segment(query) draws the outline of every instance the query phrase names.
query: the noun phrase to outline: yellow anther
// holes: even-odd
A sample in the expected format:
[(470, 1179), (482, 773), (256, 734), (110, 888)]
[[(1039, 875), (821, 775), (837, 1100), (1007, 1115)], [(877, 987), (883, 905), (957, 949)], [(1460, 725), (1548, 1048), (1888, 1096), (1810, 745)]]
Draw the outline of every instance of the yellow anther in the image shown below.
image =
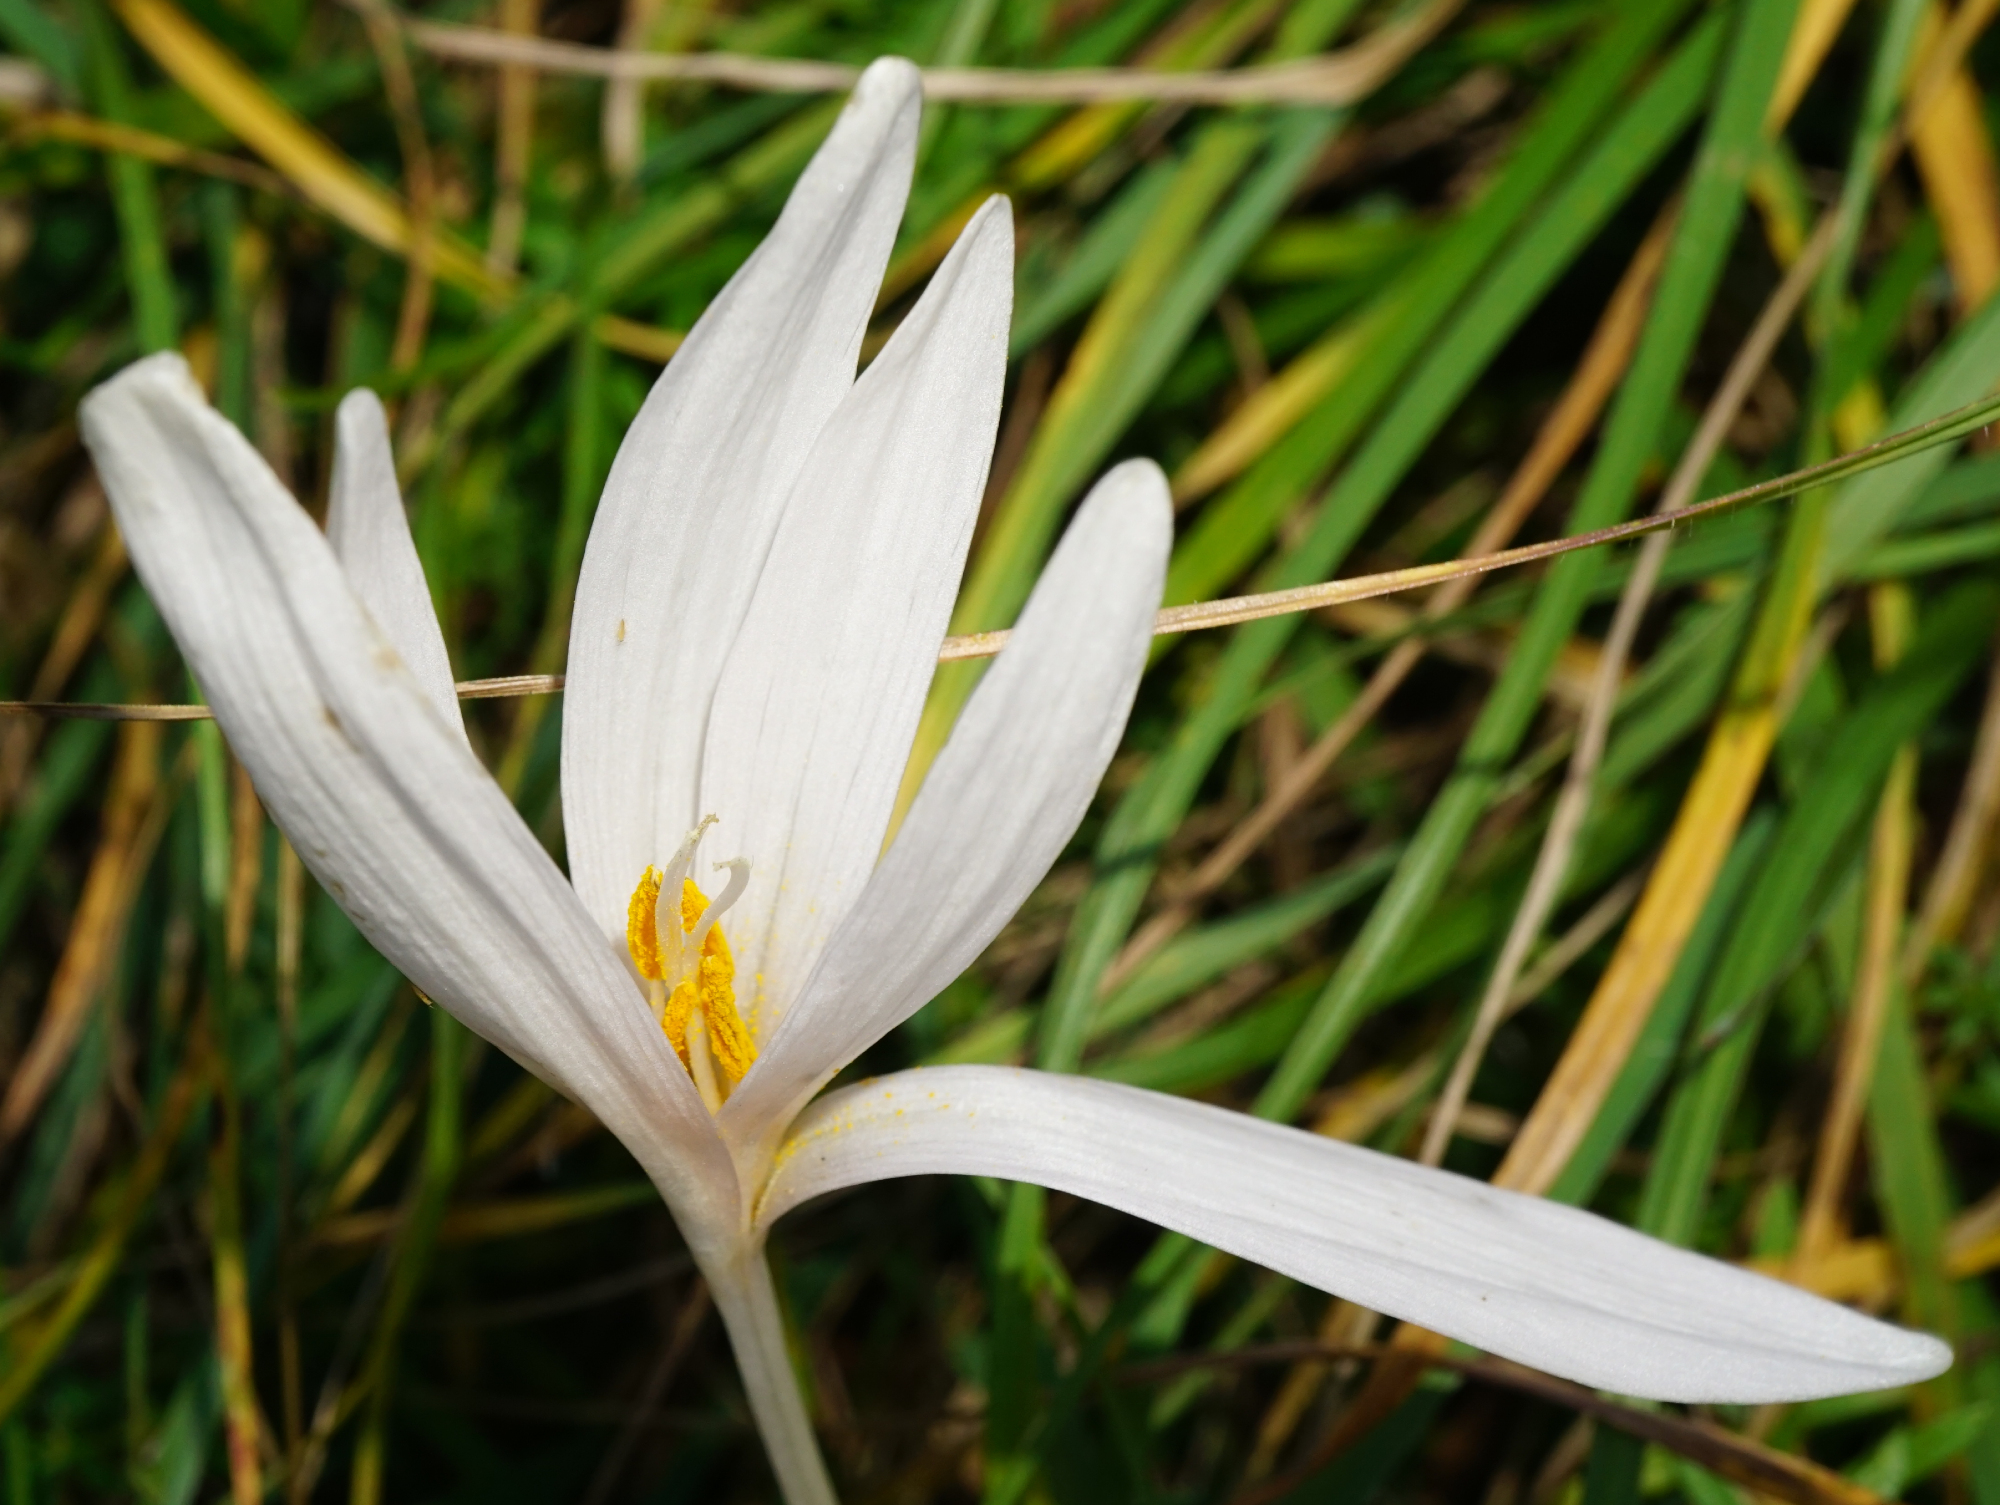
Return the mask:
[(649, 864), (629, 902), (627, 934), (628, 950), (641, 977), (650, 980), (662, 980), (664, 975), (656, 928), (657, 902), (662, 880), (658, 871)]
[(692, 1070), (687, 1039), (688, 1026), (696, 1005), (696, 985), (694, 979), (689, 978), (678, 984), (668, 997), (661, 1022), (663, 1030), (684, 1066)]
[(710, 929), (699, 964), (697, 994), (708, 1027), (710, 1046), (719, 1067), (733, 1084), (741, 1079), (756, 1059), (756, 1046), (733, 1001), (734, 963), (719, 926)]
[[(720, 924), (710, 926), (693, 979), (695, 998), (707, 1023), (710, 1047), (719, 1067), (732, 1085), (742, 1078), (756, 1058), (756, 1046), (734, 1003), (734, 962)], [(683, 928), (692, 933), (710, 902), (693, 879), (684, 879), (681, 900)]]
[[(672, 982), (660, 1019), (662, 1029), (684, 1065), (691, 1069), (688, 1028), (697, 1007), (706, 1023), (710, 1051), (719, 1070), (732, 1086), (741, 1079), (756, 1059), (756, 1045), (734, 1002), (734, 961), (720, 925), (710, 924), (691, 975), (667, 980), (657, 930), (661, 874), (649, 864), (628, 906), (627, 946), (643, 979)], [(693, 879), (683, 879), (680, 897), (681, 930), (694, 933), (710, 901)]]

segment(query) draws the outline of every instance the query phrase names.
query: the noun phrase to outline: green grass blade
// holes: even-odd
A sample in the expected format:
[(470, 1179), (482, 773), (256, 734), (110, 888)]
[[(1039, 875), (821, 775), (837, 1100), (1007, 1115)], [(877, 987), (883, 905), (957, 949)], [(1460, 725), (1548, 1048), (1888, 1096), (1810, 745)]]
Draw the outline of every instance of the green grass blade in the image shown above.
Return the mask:
[[(1370, 1008), (1379, 978), (1395, 961), (1434, 901), (1528, 726), (1556, 654), (1575, 628), (1598, 560), (1573, 554), (1553, 566), (1448, 784), (1434, 800), (1394, 879), (1256, 1103), (1265, 1116), (1289, 1119), (1306, 1099)], [(1742, 206), (1744, 185), (1794, 6), (1787, 0), (1750, 0), (1739, 16), (1731, 52), (1649, 321), (1569, 525), (1576, 532), (1610, 523), (1629, 507), (1673, 392), (1679, 385), (1722, 267)]]

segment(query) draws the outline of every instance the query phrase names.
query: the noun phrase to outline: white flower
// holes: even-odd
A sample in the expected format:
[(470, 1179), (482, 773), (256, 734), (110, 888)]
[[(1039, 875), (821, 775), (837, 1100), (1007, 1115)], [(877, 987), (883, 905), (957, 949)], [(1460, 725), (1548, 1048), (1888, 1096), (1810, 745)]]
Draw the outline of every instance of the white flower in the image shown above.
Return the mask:
[(1092, 491), (885, 853), (891, 810), (968, 547), (1002, 399), (1013, 239), (1004, 199), (982, 208), (880, 357), (856, 380), (857, 355), (908, 188), (919, 105), (916, 70), (892, 59), (871, 67), (771, 234), (695, 327), (627, 435), (598, 509), (575, 600), (562, 734), (569, 881), (470, 753), (373, 397), (357, 392), (342, 405), (329, 529), (323, 536), (240, 435), (207, 406), (177, 357), (142, 360), (88, 398), (82, 420), (135, 563), (276, 821), (369, 940), (435, 1002), (604, 1121), (658, 1185), (716, 1295), (784, 1491), (794, 1503), (832, 1498), (789, 1368), (762, 1247), (773, 1220), (816, 1193), (884, 1177), (947, 1171), (1027, 1180), (1105, 1202), (1380, 1310), (1588, 1384), (1665, 1399), (1758, 1402), (1888, 1386), (1939, 1372), (1945, 1346), (1573, 1210), (1181, 1099), (1066, 1076), (972, 1067), (909, 1071), (814, 1098), (834, 1073), (920, 1007), (982, 951), (1073, 835), (1118, 740), (1145, 661), (1172, 530), (1164, 478), (1146, 461), (1118, 466)]

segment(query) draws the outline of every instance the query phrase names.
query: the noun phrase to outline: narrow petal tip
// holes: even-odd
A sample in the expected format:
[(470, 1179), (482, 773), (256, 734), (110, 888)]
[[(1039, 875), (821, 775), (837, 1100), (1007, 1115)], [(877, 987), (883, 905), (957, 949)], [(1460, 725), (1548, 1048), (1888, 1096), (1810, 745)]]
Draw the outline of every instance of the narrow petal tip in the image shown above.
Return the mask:
[(1160, 466), (1152, 458), (1136, 457), (1121, 462), (1105, 474), (1096, 490), (1107, 498), (1107, 504), (1135, 508), (1149, 508), (1157, 513), (1163, 512), (1170, 523), (1172, 506), (1169, 482)]
[(1006, 231), (1011, 236), (1013, 225), (1011, 197), (1004, 193), (994, 193), (984, 200), (968, 223), (966, 234), (975, 229), (982, 229), (993, 219), (998, 219)]
[[(1933, 1335), (1884, 1322), (1847, 1307), (1808, 1296), (1790, 1286), (1782, 1286), (1775, 1305), (1764, 1312), (1773, 1331), (1763, 1334), (1747, 1328), (1733, 1352), (1715, 1354), (1707, 1364), (1686, 1355), (1678, 1366), (1663, 1366), (1646, 1387), (1628, 1392), (1688, 1403), (1791, 1403), (1903, 1387), (1932, 1379), (1952, 1366), (1955, 1356), (1950, 1345)], [(1624, 1360), (1645, 1369), (1645, 1360)]]
[(890, 55), (877, 58), (869, 64), (857, 81), (853, 97), (855, 102), (905, 100), (913, 105), (921, 102), (922, 92), (921, 70), (912, 62), (902, 57)]
[(411, 532), (397, 476), (386, 412), (377, 394), (363, 387), (345, 394), (336, 411), (336, 436), (325, 532), (352, 588), (449, 727), (462, 735), (463, 727), (448, 653)]
[(1882, 1324), (1888, 1335), (1883, 1344), (1883, 1352), (1878, 1361), (1885, 1374), (1893, 1377), (1885, 1379), (1883, 1388), (1926, 1381), (1943, 1373), (1952, 1366), (1956, 1356), (1950, 1344), (1929, 1333)]
[(343, 434), (364, 425), (372, 427), (378, 423), (386, 429), (386, 415), (379, 397), (370, 388), (358, 387), (348, 392), (341, 400), (336, 409), (336, 424)]
[(88, 393), (79, 405), (87, 437), (93, 427), (92, 414), (102, 410), (105, 404), (133, 394), (143, 388), (151, 388), (174, 400), (205, 407), (206, 400), (184, 357), (177, 352), (167, 351), (147, 356), (127, 366)]
[(966, 246), (968, 256), (983, 259), (1004, 259), (1003, 273), (1006, 280), (1006, 295), (1011, 308), (1014, 237), (1011, 200), (1005, 194), (993, 194), (984, 201), (965, 224), (956, 243)]
[(1163, 471), (1152, 459), (1140, 457), (1123, 461), (1102, 476), (1079, 509), (1078, 524), (1088, 524), (1094, 517), (1105, 521), (1099, 525), (1117, 528), (1128, 538), (1128, 547), (1157, 555), (1162, 576), (1172, 541), (1174, 516), (1169, 484)]

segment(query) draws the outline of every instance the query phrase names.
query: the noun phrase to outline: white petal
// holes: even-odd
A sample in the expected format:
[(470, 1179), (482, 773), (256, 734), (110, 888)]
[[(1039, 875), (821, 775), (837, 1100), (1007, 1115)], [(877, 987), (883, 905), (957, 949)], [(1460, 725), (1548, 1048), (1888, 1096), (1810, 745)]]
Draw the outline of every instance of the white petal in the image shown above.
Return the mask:
[(975, 692), (875, 874), (722, 1115), (725, 1135), (747, 1145), (776, 1130), (827, 1077), (924, 1004), (973, 960), (1017, 909), (1073, 835), (1119, 741), (1145, 663), (1171, 541), (1171, 507), (1164, 477), (1150, 461), (1129, 461), (1094, 486), (1042, 575), (1006, 647)]
[(545, 852), (358, 603), (325, 539), (239, 432), (208, 407), (179, 357), (166, 354), (135, 365), (85, 399), (82, 426), (136, 567), (270, 811), (316, 877), (376, 948), (431, 998), (532, 1071), (597, 1114), (632, 1150), (679, 1211), (734, 1203), (726, 1159), (706, 1113), (621, 958), (604, 940)]
[(752, 596), (787, 496), (824, 424), (853, 384), (857, 356), (908, 191), (920, 103), (917, 71), (891, 58), (869, 67), (835, 128), (799, 181), (772, 232), (705, 312), (654, 387), (614, 461), (585, 552), (571, 627), (563, 724), (563, 798), (571, 874), (587, 908), (610, 938), (622, 937), (626, 905), (645, 867), (670, 854), (697, 819), (699, 764), (715, 686)]
[(1003, 389), (1012, 288), (1012, 225), (1005, 199), (995, 198), (971, 222), (916, 307), (830, 419), (789, 500), (749, 611), (717, 688), (702, 767), (699, 809), (719, 816), (694, 875), (708, 889), (708, 863), (738, 856), (750, 858), (749, 886), (725, 924), (741, 976), (757, 978), (756, 1026), (766, 1034), (874, 870), (958, 587), (991, 456)]
[(953, 1067), (915, 1070), (836, 1092), (807, 1111), (786, 1143), (758, 1214), (761, 1227), (818, 1193), (890, 1177), (938, 1172), (980, 1174), (1044, 1185), (1127, 1211), (1371, 1308), (1590, 1386), (1668, 1401), (1753, 1403), (1805, 1399), (1922, 1381), (1950, 1365), (1950, 1349), (1934, 1338), (1874, 1321), (1786, 1285), (1661, 1243), (1601, 1217), (1218, 1108), (1121, 1085), (1009, 1068)]
[(358, 388), (343, 399), (336, 412), (336, 442), (326, 523), (327, 537), (352, 589), (448, 722), (463, 731), (463, 722), (447, 651), (411, 533), (395, 470), (386, 417), (374, 392)]

